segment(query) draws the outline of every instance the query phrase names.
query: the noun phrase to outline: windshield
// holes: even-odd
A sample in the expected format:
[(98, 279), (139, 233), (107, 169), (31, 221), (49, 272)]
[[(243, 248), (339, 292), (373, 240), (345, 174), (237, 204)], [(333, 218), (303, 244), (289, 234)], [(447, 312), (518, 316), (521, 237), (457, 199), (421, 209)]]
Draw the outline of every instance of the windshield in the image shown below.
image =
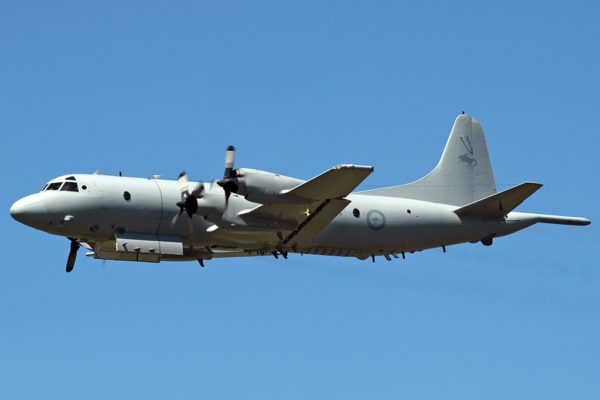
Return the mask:
[(46, 188), (47, 191), (56, 190), (58, 190), (62, 184), (62, 182), (55, 182), (48, 184), (48, 186)]
[(59, 191), (57, 190), (63, 191), (78, 192), (78, 186), (76, 181), (73, 176), (69, 176), (63, 181), (55, 182), (51, 182), (46, 185), (41, 191)]
[(73, 181), (66, 181), (63, 186), (62, 185), (61, 191), (67, 191), (78, 192), (78, 190), (77, 183)]

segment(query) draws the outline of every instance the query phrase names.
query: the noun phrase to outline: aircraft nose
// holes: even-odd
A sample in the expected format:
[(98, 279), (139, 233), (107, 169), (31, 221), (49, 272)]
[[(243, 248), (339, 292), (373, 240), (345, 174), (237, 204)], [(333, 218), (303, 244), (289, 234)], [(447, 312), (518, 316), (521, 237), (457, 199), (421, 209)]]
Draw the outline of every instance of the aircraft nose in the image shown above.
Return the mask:
[(30, 226), (34, 226), (42, 221), (40, 220), (47, 214), (47, 210), (44, 201), (34, 194), (23, 198), (15, 202), (10, 208), (10, 214), (17, 221)]

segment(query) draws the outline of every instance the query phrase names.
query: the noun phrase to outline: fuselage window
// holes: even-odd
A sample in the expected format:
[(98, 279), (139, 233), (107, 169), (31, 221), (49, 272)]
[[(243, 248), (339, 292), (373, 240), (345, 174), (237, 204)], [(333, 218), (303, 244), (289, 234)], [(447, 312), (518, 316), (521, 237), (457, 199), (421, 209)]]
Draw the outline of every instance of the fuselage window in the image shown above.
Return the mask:
[(58, 190), (60, 187), (62, 183), (63, 182), (54, 182), (49, 184), (46, 189), (47, 191), (54, 190)]
[(78, 192), (78, 190), (77, 183), (75, 182), (70, 181), (66, 181), (63, 186), (62, 185), (61, 191), (65, 191)]

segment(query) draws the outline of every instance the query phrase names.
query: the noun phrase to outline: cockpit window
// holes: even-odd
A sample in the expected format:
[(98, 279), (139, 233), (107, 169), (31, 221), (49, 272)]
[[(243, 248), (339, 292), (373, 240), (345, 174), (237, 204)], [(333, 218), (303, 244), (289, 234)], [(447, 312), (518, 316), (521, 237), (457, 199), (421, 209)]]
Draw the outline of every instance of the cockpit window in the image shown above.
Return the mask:
[(46, 191), (46, 189), (48, 185), (49, 184), (45, 184), (43, 188), (41, 189), (42, 193), (45, 189)]
[(70, 181), (66, 181), (63, 186), (62, 185), (61, 191), (67, 191), (78, 192), (78, 190), (77, 183), (75, 182)]
[(58, 190), (60, 187), (62, 183), (63, 182), (55, 182), (48, 184), (48, 185), (46, 189), (47, 191), (52, 190)]
[(70, 180), (74, 181), (76, 180), (74, 176), (70, 176), (65, 178), (66, 180)]

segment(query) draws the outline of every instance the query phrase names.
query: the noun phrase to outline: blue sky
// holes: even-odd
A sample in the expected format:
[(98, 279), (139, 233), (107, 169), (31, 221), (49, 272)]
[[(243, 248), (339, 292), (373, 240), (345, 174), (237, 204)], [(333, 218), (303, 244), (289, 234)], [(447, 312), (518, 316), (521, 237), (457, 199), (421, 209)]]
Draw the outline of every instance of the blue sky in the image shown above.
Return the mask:
[[(600, 388), (600, 274), (597, 258), (598, 228), (598, 118), (600, 82), (599, 7), (595, 2), (311, 2), (46, 2), (26, 1), (0, 5), (0, 118), (3, 182), (1, 189), (2, 266), (0, 273), (0, 398), (207, 398), (314, 399), (415, 398), (596, 398)], [(292, 255), (287, 262), (270, 258), (210, 261), (203, 270), (194, 263), (138, 264), (94, 261), (81, 256), (72, 275), (63, 272), (69, 243), (18, 224), (7, 214), (12, 201), (40, 189), (49, 178), (71, 172), (117, 174), (174, 177), (183, 169), (196, 179), (212, 179), (222, 174), (223, 150), (230, 143), (238, 147), (238, 164), (308, 179), (337, 163), (369, 164), (376, 167), (363, 189), (407, 182), (422, 176), (437, 162), (455, 116), (464, 110), (479, 119), (485, 130), (499, 190), (527, 180), (545, 183), (519, 210), (585, 216), (597, 223), (584, 228), (543, 225), (497, 240), (491, 248), (470, 244), (411, 255), (404, 261), (370, 263), (351, 259)]]

